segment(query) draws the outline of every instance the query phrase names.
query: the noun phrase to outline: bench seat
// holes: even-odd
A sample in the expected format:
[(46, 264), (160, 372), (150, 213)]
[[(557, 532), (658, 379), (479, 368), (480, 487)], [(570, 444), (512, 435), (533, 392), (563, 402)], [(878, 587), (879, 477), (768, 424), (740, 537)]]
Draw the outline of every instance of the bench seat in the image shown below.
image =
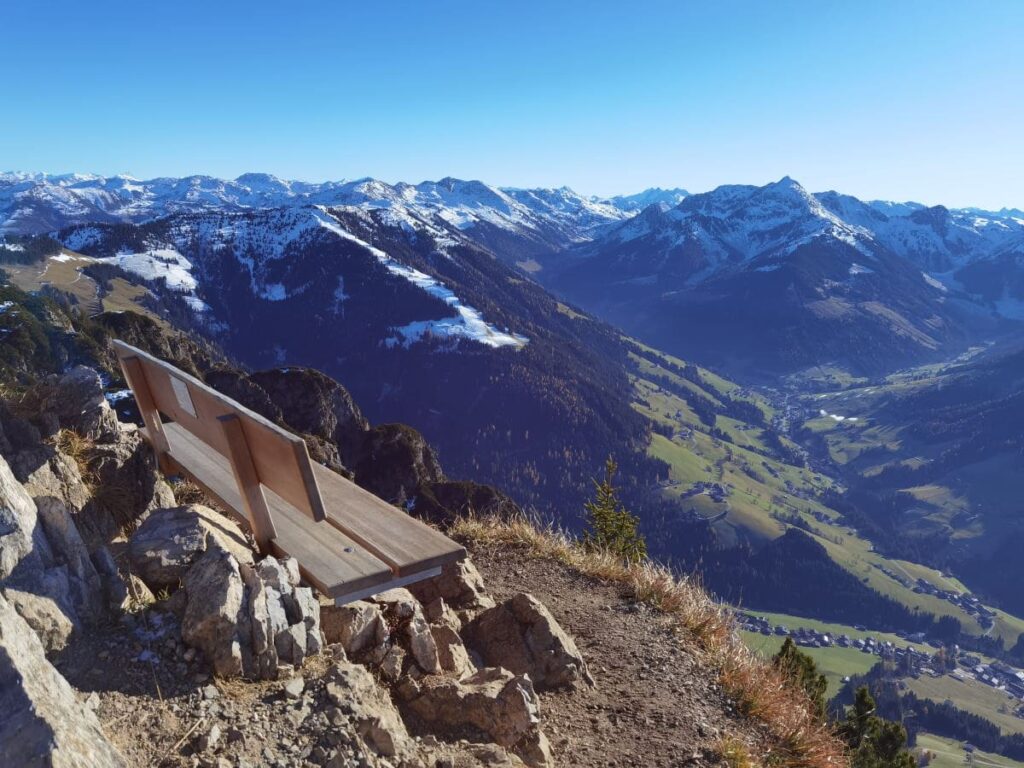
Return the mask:
[[(305, 579), (338, 603), (350, 602), (391, 588), (438, 575), (441, 565), (465, 557), (465, 549), (423, 523), (410, 517), (325, 467), (314, 462), (314, 472), (323, 491), (326, 520), (316, 521), (284, 500), (267, 487), (263, 488), (267, 504), (276, 523), (277, 536), (271, 542), (276, 555), (295, 557)], [(169, 422), (162, 425), (168, 444), (168, 456), (179, 469), (243, 522), (248, 523), (239, 511), (245, 507), (229, 461), (179, 424)]]

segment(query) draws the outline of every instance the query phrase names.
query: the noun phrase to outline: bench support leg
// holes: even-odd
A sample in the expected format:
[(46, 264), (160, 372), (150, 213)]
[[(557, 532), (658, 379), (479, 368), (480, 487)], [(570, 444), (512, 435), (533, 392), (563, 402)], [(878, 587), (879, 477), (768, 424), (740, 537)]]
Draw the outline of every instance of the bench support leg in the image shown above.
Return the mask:
[(120, 359), (122, 370), (131, 389), (144, 422), (161, 472), (165, 475), (174, 474), (174, 467), (169, 459), (169, 448), (166, 436), (162, 427), (162, 423), (146, 378), (142, 363), (138, 357), (126, 357)]
[(235, 478), (245, 506), (248, 519), (260, 551), (265, 554), (271, 552), (271, 541), (278, 536), (249, 450), (240, 418), (233, 414), (219, 417), (229, 449), (229, 457)]

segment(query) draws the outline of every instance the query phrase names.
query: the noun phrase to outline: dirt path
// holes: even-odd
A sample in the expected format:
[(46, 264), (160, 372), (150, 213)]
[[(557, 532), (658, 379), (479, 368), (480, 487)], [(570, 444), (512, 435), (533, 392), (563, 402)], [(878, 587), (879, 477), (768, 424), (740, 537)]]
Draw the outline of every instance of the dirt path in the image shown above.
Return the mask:
[(596, 689), (542, 694), (542, 713), (558, 766), (688, 766), (721, 764), (714, 747), (726, 734), (745, 734), (752, 742), (758, 738), (750, 723), (738, 718), (705, 664), (675, 636), (665, 616), (623, 597), (617, 588), (578, 575), (557, 562), (530, 557), (525, 551), (503, 546), (498, 550), (471, 544), (471, 558), (483, 574), (487, 590), (499, 601), (525, 589), (541, 600), (576, 641), (596, 681)]

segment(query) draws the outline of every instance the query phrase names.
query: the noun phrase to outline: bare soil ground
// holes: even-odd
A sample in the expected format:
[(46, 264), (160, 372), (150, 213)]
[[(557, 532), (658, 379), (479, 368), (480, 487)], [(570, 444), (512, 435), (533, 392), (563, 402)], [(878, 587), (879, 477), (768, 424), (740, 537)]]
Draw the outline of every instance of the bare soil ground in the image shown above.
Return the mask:
[(586, 659), (597, 686), (591, 690), (542, 693), (542, 717), (558, 766), (689, 766), (722, 764), (718, 751), (723, 739), (738, 739), (752, 745), (761, 742), (762, 736), (751, 722), (738, 715), (716, 681), (714, 672), (693, 643), (679, 636), (668, 617), (623, 595), (618, 587), (585, 577), (556, 561), (535, 557), (525, 548), (504, 546), (494, 547), (470, 542), (471, 558), (483, 575), (487, 590), (499, 601), (525, 590), (543, 602), (574, 639)]

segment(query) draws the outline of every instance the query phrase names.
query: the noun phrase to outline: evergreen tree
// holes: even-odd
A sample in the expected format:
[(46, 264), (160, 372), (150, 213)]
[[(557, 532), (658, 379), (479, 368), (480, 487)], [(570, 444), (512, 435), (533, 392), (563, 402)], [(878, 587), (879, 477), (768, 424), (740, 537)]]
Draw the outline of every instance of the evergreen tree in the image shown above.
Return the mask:
[(875, 702), (866, 686), (861, 686), (856, 693), (854, 705), (838, 728), (839, 735), (845, 740), (850, 750), (852, 768), (915, 768), (916, 762), (912, 754), (905, 749), (908, 734), (901, 723), (884, 720), (877, 716)]
[[(843, 720), (836, 725), (836, 733), (848, 746), (851, 768), (916, 768), (916, 759), (907, 749), (907, 733), (902, 723), (882, 719), (877, 713), (876, 703), (866, 686), (860, 686), (856, 691), (854, 703)], [(826, 718), (826, 678), (819, 673), (813, 658), (801, 651), (788, 637), (779, 652), (773, 659), (774, 664), (786, 673), (789, 679), (807, 693), (820, 720), (824, 722)]]
[(584, 543), (588, 548), (612, 552), (630, 562), (636, 562), (646, 557), (647, 553), (646, 542), (638, 530), (639, 520), (627, 510), (619, 499), (618, 490), (614, 484), (614, 477), (617, 471), (617, 462), (610, 456), (606, 459), (604, 479), (600, 481), (595, 478), (593, 482), (595, 487), (595, 498), (585, 504), (587, 516), (587, 527), (584, 533)]
[(800, 651), (792, 639), (787, 637), (780, 650), (773, 658), (773, 662), (788, 678), (805, 691), (819, 719), (824, 720), (826, 716), (826, 701), (827, 681), (826, 677), (818, 672), (815, 662), (810, 656)]

